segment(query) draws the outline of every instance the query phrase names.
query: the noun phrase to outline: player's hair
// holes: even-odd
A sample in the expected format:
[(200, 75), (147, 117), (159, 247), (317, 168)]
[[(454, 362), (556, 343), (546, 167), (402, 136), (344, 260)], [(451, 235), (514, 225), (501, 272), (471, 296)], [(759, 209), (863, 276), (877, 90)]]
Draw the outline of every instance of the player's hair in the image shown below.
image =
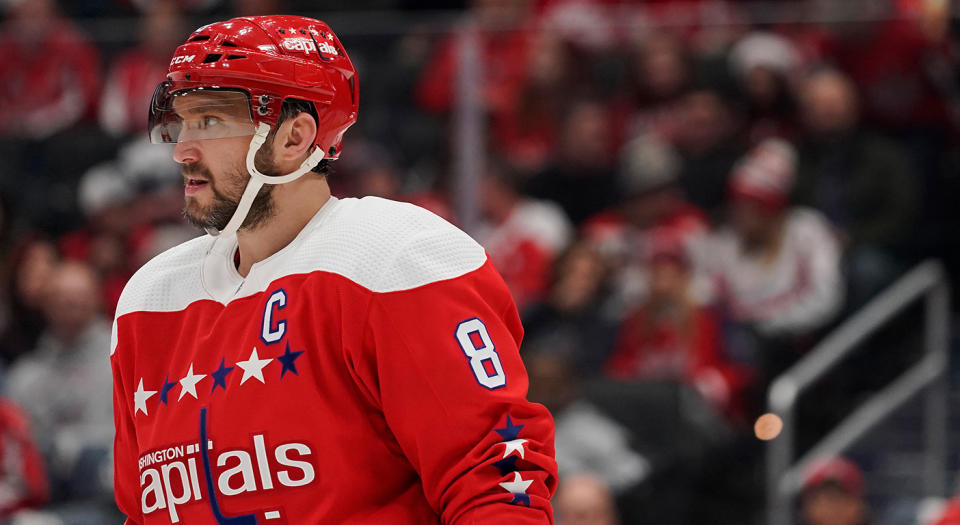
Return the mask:
[[(278, 118), (276, 126), (271, 133), (274, 133), (284, 121), (301, 113), (307, 113), (313, 117), (316, 124), (318, 121), (318, 115), (313, 103), (305, 100), (293, 98), (288, 98), (283, 101), (280, 114)], [(329, 166), (328, 159), (322, 159), (318, 164), (311, 169), (312, 172), (325, 176), (329, 175), (330, 170)]]

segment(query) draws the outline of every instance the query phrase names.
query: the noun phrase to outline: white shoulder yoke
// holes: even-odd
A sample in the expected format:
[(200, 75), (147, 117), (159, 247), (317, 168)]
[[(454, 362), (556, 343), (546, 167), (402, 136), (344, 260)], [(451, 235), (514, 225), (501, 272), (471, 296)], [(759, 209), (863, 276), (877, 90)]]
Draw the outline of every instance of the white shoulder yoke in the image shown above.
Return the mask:
[(118, 302), (116, 317), (135, 311), (176, 311), (186, 308), (190, 303), (204, 299), (213, 299), (204, 290), (201, 284), (200, 266), (203, 256), (213, 244), (214, 238), (206, 235), (188, 241), (163, 252), (152, 259), (139, 269), (127, 283)]
[(427, 284), (460, 276), (476, 269), (484, 264), (486, 255), (482, 247), (465, 233), (438, 216), (417, 206), (374, 197), (368, 197), (361, 199), (345, 199), (336, 201), (328, 216), (312, 225), (312, 231), (306, 232), (301, 246), (297, 247), (280, 270), (281, 275), (312, 272), (318, 270), (339, 274), (361, 286), (375, 292), (390, 292), (415, 288)]
[(486, 260), (484, 249), (465, 233), (436, 215), (415, 205), (371, 197), (360, 199), (330, 199), (291, 243), (270, 257), (253, 265), (245, 279), (236, 272), (233, 261), (236, 244), (236, 236), (209, 237), (205, 236), (186, 242), (159, 255), (142, 267), (125, 287), (117, 309), (117, 316), (138, 311), (169, 312), (183, 310), (196, 300), (214, 300), (222, 304), (266, 290), (272, 282), (287, 275), (304, 274), (320, 271), (338, 274), (373, 292), (389, 292), (410, 289), (434, 282), (454, 278), (479, 268)]

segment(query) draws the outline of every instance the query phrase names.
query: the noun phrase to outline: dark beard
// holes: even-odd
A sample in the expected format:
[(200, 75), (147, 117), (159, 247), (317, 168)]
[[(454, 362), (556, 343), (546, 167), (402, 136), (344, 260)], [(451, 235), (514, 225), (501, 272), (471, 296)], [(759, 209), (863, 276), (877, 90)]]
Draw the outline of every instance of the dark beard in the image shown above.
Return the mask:
[[(198, 213), (191, 211), (189, 204), (183, 209), (183, 215), (191, 224), (205, 230), (212, 228), (222, 232), (238, 208), (239, 198), (234, 200), (218, 190), (208, 169), (198, 164), (184, 165), (183, 172), (188, 173), (194, 173), (204, 176), (209, 184), (214, 196), (209, 208)], [(273, 185), (268, 184), (261, 187), (240, 227), (246, 229), (255, 229), (275, 214), (275, 206), (272, 197)], [(243, 175), (238, 171), (229, 176), (232, 183), (243, 179)]]

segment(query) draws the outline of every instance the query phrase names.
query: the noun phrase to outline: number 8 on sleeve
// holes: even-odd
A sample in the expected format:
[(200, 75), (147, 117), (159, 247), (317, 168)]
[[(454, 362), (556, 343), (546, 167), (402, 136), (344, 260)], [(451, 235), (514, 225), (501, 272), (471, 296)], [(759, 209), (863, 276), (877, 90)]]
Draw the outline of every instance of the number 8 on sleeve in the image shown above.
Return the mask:
[[(464, 353), (468, 357), (471, 368), (479, 384), (491, 390), (506, 386), (506, 379), (501, 362), (491, 338), (485, 325), (479, 318), (472, 318), (458, 323), (456, 337), (460, 346)], [(485, 366), (485, 362), (489, 363), (490, 367)]]

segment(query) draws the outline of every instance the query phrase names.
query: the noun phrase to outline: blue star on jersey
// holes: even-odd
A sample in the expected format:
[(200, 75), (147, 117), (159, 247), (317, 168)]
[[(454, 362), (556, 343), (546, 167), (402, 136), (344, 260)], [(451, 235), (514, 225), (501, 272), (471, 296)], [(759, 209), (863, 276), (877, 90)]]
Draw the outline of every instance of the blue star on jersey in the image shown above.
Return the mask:
[(504, 428), (495, 430), (504, 440), (506, 442), (512, 441), (517, 439), (521, 430), (523, 429), (524, 425), (514, 425), (509, 414), (506, 417), (506, 424)]
[(493, 465), (499, 469), (501, 476), (505, 476), (509, 474), (518, 470), (516, 464), (519, 456), (512, 455), (507, 457), (493, 463)]
[(299, 375), (294, 361), (304, 352), (303, 350), (291, 352), (289, 340), (286, 344), (285, 353), (275, 358), (282, 363), (281, 379), (289, 369), (294, 375)]
[(234, 366), (226, 367), (225, 364), (225, 356), (221, 361), (220, 367), (210, 375), (214, 378), (214, 382), (211, 393), (219, 386), (226, 390), (226, 376), (235, 368)]
[(169, 375), (167, 375), (161, 388), (159, 398), (160, 402), (166, 405), (167, 403), (167, 396), (169, 392), (178, 382), (169, 382)]

